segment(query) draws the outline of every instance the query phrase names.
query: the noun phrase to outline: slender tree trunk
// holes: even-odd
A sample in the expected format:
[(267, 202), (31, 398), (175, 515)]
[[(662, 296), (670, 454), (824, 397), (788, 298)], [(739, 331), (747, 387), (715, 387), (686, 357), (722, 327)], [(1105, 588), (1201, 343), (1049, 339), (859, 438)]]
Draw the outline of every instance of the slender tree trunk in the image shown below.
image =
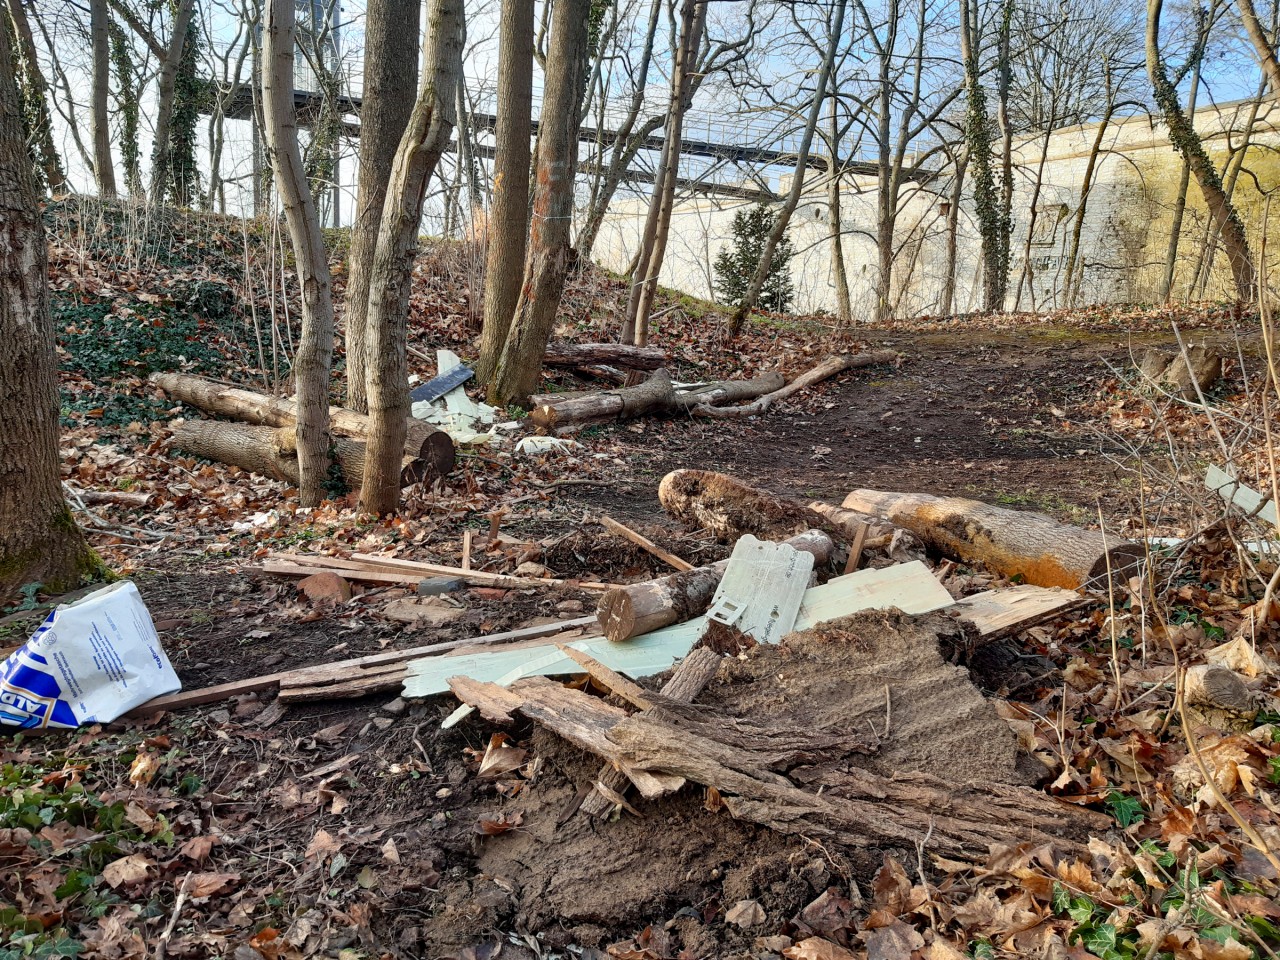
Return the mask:
[(1114, 100), (1111, 100), (1097, 127), (1082, 179), (1080, 201), (1074, 216), (1066, 267), (1066, 307), (1076, 307), (1084, 266), (1080, 256), (1080, 245), (1087, 208), (1097, 166), (1106, 132), (1115, 110)]
[(670, 103), (662, 150), (645, 225), (621, 335), (622, 342), (642, 346), (647, 343), (648, 323), (658, 285), (673, 208), (684, 117), (692, 97), (693, 68), (707, 17), (707, 0), (684, 0), (681, 13), (681, 29), (676, 62), (672, 77)]
[(495, 155), (493, 165), (493, 200), (489, 214), (485, 272), (484, 310), (477, 378), (487, 384), (496, 371), (519, 300), (528, 233), (528, 219), (532, 90), (534, 0), (505, 0), (499, 28), (499, 50)]
[(46, 241), (23, 127), (8, 17), (0, 17), (0, 342), (5, 343), (0, 355), (0, 514), (0, 602), (8, 601), (23, 584), (38, 582), (48, 594), (75, 588), (84, 575), (97, 571), (100, 564), (85, 543), (64, 500), (61, 489), (58, 438), (59, 396), (53, 329), (48, 300)]
[(91, 114), (94, 155), (94, 175), (99, 197), (103, 199), (115, 199), (117, 191), (111, 148), (111, 135), (109, 126), (110, 62), (109, 14), (105, 0), (89, 0), (92, 62)]
[(364, 72), (359, 149), (359, 172), (344, 309), (347, 407), (367, 413), (366, 380), (369, 359), (366, 316), (369, 298), (369, 272), (377, 241), (393, 159), (414, 103), (407, 93), (418, 85), (420, 0), (369, 0), (366, 14)]
[(1237, 0), (1240, 16), (1250, 41), (1257, 55), (1268, 85), (1273, 95), (1280, 96), (1280, 68), (1272, 41), (1267, 35), (1256, 13), (1252, 0)]
[[(1240, 145), (1227, 160), (1223, 189), (1228, 201), (1233, 202), (1236, 184), (1248, 153), (1265, 89), (1265, 86), (1251, 103), (1249, 116), (1244, 128)], [(1206, 222), (1193, 274), (1197, 299), (1204, 299), (1208, 283), (1211, 277), (1219, 238), (1214, 228), (1214, 224), (1211, 220)]]
[[(1182, 161), (1178, 188), (1175, 200), (1170, 231), (1166, 251), (1165, 266), (1161, 284), (1160, 299), (1167, 304), (1172, 301), (1182, 226), (1184, 222), (1191, 171), (1190, 162), (1184, 157)], [(1201, 42), (1195, 49), (1195, 60), (1192, 68), (1186, 113), (1188, 126), (1194, 128), (1204, 46)]]
[(34, 132), (35, 144), (50, 191), (55, 194), (67, 188), (66, 177), (59, 154), (53, 139), (48, 97), (48, 86), (38, 60), (32, 32), (22, 0), (8, 0), (8, 7), (16, 33), (17, 47), (23, 61), (23, 71), (31, 90), (31, 96), (37, 107), (37, 115), (34, 119), (37, 128)]
[(766, 240), (754, 275), (741, 302), (734, 311), (730, 323), (730, 336), (737, 336), (747, 315), (754, 307), (767, 281), (774, 253), (784, 235), (801, 196), (808, 157), (839, 47), (844, 38), (843, 25), (848, 0), (837, 0), (832, 24), (828, 33), (828, 45), (818, 76), (813, 100), (799, 146), (790, 190)]
[(1048, 157), (1054, 121), (1051, 117), (1041, 142), (1041, 150), (1028, 209), (1028, 227), (1022, 255), (1022, 264), (1015, 293), (1014, 312), (1020, 311), (1023, 291), (1025, 282), (1027, 287), (1032, 311), (1037, 309), (1035, 289), (1035, 273), (1031, 263), (1031, 250), (1038, 217), (1037, 209), (1043, 186), (1044, 173)]
[(394, 512), (398, 508), (406, 421), (410, 411), (406, 357), (407, 318), (413, 263), (427, 185), (449, 143), (454, 128), (457, 88), (461, 79), (465, 24), (463, 0), (429, 0), (421, 84), (393, 162), (370, 277), (367, 335), (370, 356), (366, 384), (370, 426), (361, 499), (362, 510), (380, 515)]
[(886, 21), (887, 36), (884, 42), (876, 51), (878, 70), (876, 105), (877, 189), (876, 242), (877, 256), (875, 320), (883, 323), (891, 318), (897, 211), (897, 182), (893, 162), (892, 123), (895, 107), (894, 98), (898, 91), (895, 79), (898, 67), (894, 57), (899, 29), (899, 3), (893, 0), (888, 7)]
[(1000, 270), (1000, 288), (996, 294), (1000, 310), (1007, 309), (1007, 290), (1011, 267), (1013, 175), (1012, 170), (1012, 126), (1008, 113), (1008, 107), (1011, 83), (1011, 29), (1015, 0), (1005, 0), (997, 40), (997, 126), (1001, 134), (1001, 181), (1000, 186), (998, 263)]
[(833, 276), (836, 294), (837, 316), (840, 323), (847, 325), (852, 322), (852, 310), (849, 285), (843, 248), (841, 193), (843, 171), (837, 155), (839, 147), (839, 133), (837, 107), (838, 99), (832, 96), (830, 115), (830, 141), (828, 155), (828, 214)]
[[(171, 177), (170, 164), (172, 153), (171, 134), (176, 80), (194, 7), (194, 0), (180, 0), (174, 15), (172, 32), (159, 73), (150, 192), (150, 202), (157, 205), (163, 202)], [(290, 89), (290, 109), (292, 110), (292, 89)], [(291, 63), (293, 54), (291, 49), (289, 54)]]
[(1163, 0), (1147, 0), (1146, 58), (1148, 73), (1152, 82), (1154, 98), (1167, 124), (1171, 143), (1189, 164), (1199, 186), (1211, 216), (1217, 225), (1230, 264), (1238, 300), (1244, 302), (1252, 300), (1256, 291), (1255, 268), (1243, 224), (1236, 210), (1224, 193), (1221, 179), (1201, 141), (1183, 111), (1174, 86), (1170, 80), (1160, 52), (1159, 31)]
[(300, 338), (293, 365), (297, 398), (297, 449), (300, 479), (299, 494), (302, 506), (315, 506), (324, 499), (324, 488), (330, 464), (329, 412), (329, 386), (333, 339), (333, 308), (327, 256), (313, 196), (309, 188), (298, 143), (294, 98), (295, 0), (267, 0), (263, 57), (263, 100), (266, 138), (277, 191), (280, 196), (293, 248), (302, 295), (302, 321)]
[(534, 392), (572, 256), (570, 242), (582, 78), (587, 54), (589, 0), (557, 0), (547, 61), (542, 119), (540, 127), (530, 240), (519, 304), (489, 392), (490, 401), (502, 405), (525, 399)]
[(939, 302), (939, 314), (944, 317), (951, 316), (955, 309), (956, 274), (958, 251), (958, 227), (965, 175), (968, 162), (967, 157), (962, 157), (956, 161), (956, 172), (952, 187), (947, 214), (946, 241), (943, 285)]

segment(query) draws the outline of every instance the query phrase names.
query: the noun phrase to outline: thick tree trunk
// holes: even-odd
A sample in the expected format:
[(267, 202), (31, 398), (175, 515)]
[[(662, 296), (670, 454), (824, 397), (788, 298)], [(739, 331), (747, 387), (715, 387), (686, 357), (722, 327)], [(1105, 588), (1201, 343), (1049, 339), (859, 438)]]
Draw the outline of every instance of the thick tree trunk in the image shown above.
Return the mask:
[(327, 255), (313, 196), (308, 185), (298, 143), (294, 92), (295, 0), (268, 0), (265, 21), (263, 94), (266, 136), (276, 187), (282, 203), (293, 248), (302, 295), (302, 321), (300, 338), (293, 365), (297, 398), (297, 443), (300, 474), (299, 497), (302, 506), (314, 506), (322, 501), (329, 465), (329, 387), (333, 340), (333, 305)]
[(420, 0), (369, 0), (366, 15), (362, 108), (360, 112), (359, 175), (344, 310), (347, 407), (367, 413), (366, 380), (369, 353), (366, 341), (366, 318), (369, 296), (369, 274), (378, 236), (393, 159), (414, 104), (406, 93), (418, 86)]
[(625, 344), (601, 343), (554, 343), (548, 345), (543, 361), (549, 366), (576, 367), (600, 364), (607, 364), (637, 370), (656, 370), (667, 362), (666, 351), (660, 348), (638, 347)]
[(371, 353), (366, 382), (370, 424), (368, 455), (361, 497), (361, 508), (375, 514), (389, 514), (398, 507), (400, 459), (409, 407), (406, 355), (407, 318), (413, 263), (427, 184), (449, 142), (454, 127), (457, 86), (461, 77), (464, 28), (463, 0), (429, 0), (422, 80), (417, 98), (393, 162), (371, 273), (366, 337)]
[(1267, 35), (1257, 15), (1252, 0), (1237, 0), (1238, 7), (1243, 25), (1257, 55), (1269, 88), (1273, 96), (1280, 96), (1280, 65), (1277, 61), (1276, 53), (1271, 40)]
[[(297, 484), (300, 479), (295, 433), (291, 429), (202, 420), (181, 423), (174, 429), (173, 446), (190, 454), (239, 467), (264, 476)], [(366, 445), (362, 441), (341, 437), (334, 437), (334, 453), (343, 481), (349, 489), (358, 489), (362, 482), (366, 458)], [(419, 481), (430, 469), (431, 449), (425, 443), (416, 456), (406, 456), (402, 464), (401, 483), (406, 486)]]
[[(615, 588), (604, 593), (599, 602), (597, 616), (602, 633), (612, 641), (622, 641), (676, 623), (687, 621), (706, 612), (729, 563), (727, 559), (713, 564), (674, 574), (658, 579)], [(799, 550), (813, 554), (816, 566), (826, 565), (831, 559), (836, 546), (828, 535), (816, 529), (802, 532), (783, 541)]]
[[(296, 424), (297, 404), (293, 401), (231, 387), (189, 375), (166, 373), (153, 373), (148, 381), (164, 391), (170, 398), (187, 404), (208, 413), (245, 421), (252, 424), (277, 427), (291, 427)], [(410, 418), (406, 423), (406, 438), (402, 454), (409, 458), (424, 457), (433, 465), (437, 476), (444, 476), (454, 468), (455, 447), (448, 435), (425, 422)], [(366, 415), (337, 407), (329, 407), (330, 427), (335, 434), (365, 440), (370, 433), (370, 421)]]
[(115, 199), (117, 191), (111, 148), (111, 136), (109, 126), (110, 61), (109, 14), (105, 0), (89, 0), (92, 63), (91, 112), (92, 136), (94, 147), (94, 174), (99, 197), (103, 199)]
[(529, 247), (520, 299), (489, 390), (490, 402), (500, 406), (524, 401), (534, 391), (573, 255), (570, 245), (581, 99), (580, 95), (587, 54), (587, 32), (591, 0), (557, 0), (546, 72), (544, 103), (538, 143), (537, 172)]
[[(172, 31), (159, 72), (155, 119), (155, 135), (153, 147), (150, 192), (150, 203), (159, 205), (163, 202), (171, 177), (170, 164), (172, 153), (171, 132), (176, 80), (188, 29), (194, 11), (194, 0), (179, 0), (173, 19)], [(289, 106), (292, 111), (292, 46), (289, 50)], [(292, 9), (290, 15), (290, 36), (292, 37)], [(268, 28), (271, 21), (268, 14)]]
[(1010, 510), (968, 499), (915, 494), (857, 490), (847, 496), (842, 506), (890, 520), (914, 533), (932, 550), (965, 561), (982, 563), (992, 572), (1038, 586), (1074, 589), (1088, 586), (1106, 588), (1109, 571), (1122, 584), (1144, 557), (1143, 549), (1123, 538), (1060, 523), (1042, 514)]
[(498, 102), (493, 170), (493, 202), (490, 209), (485, 271), (484, 312), (479, 360), (476, 370), (478, 380), (486, 384), (495, 374), (519, 300), (528, 233), (534, 6), (533, 0), (508, 0), (503, 4), (499, 29)]
[(35, 137), (35, 144), (50, 191), (56, 195), (67, 188), (66, 176), (52, 133), (52, 122), (49, 110), (48, 86), (39, 63), (31, 29), (22, 0), (8, 0), (8, 7), (16, 35), (17, 50), (23, 61), (23, 71), (38, 112), (34, 120), (37, 128), (29, 133)]
[(0, 18), (0, 340), (5, 346), (0, 352), (0, 603), (8, 601), (23, 584), (40, 582), (45, 592), (58, 593), (75, 588), (85, 575), (96, 571), (99, 563), (82, 537), (62, 496), (58, 439), (59, 395), (53, 330), (48, 301), (46, 240), (22, 123), (8, 16)]
[(1236, 210), (1224, 192), (1221, 179), (1199, 136), (1195, 132), (1178, 99), (1177, 91), (1169, 76), (1160, 51), (1159, 31), (1163, 0), (1147, 0), (1146, 61), (1156, 103), (1168, 127), (1169, 138), (1176, 151), (1186, 160), (1199, 185), (1210, 214), (1218, 228), (1231, 268), (1237, 299), (1242, 302), (1251, 301), (1256, 293), (1255, 268), (1243, 224)]

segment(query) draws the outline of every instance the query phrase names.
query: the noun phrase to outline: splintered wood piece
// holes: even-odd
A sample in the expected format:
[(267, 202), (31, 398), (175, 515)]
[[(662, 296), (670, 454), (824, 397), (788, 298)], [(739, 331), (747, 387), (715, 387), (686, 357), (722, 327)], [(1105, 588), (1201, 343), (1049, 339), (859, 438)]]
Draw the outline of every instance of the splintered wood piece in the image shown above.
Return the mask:
[(470, 571), (471, 567), (471, 559), (473, 543), (473, 531), (469, 529), (464, 531), (461, 564), (462, 571)]
[(600, 662), (586, 653), (575, 649), (565, 644), (556, 644), (557, 648), (570, 658), (583, 667), (587, 674), (601, 686), (625, 700), (638, 709), (648, 709), (651, 704), (646, 695), (646, 691), (638, 685)]
[(695, 569), (693, 565), (658, 546), (647, 538), (606, 515), (601, 515), (598, 521), (610, 531), (641, 547), (670, 566), (679, 571), (687, 571)]
[(983, 639), (993, 640), (1005, 636), (1088, 602), (1086, 598), (1075, 592), (1059, 588), (1047, 588), (1030, 585), (1020, 585), (1013, 587), (987, 591), (960, 599), (951, 610), (953, 615), (972, 624)]
[(870, 527), (866, 521), (859, 521), (850, 550), (848, 559), (842, 573), (848, 574), (856, 571), (860, 562)]

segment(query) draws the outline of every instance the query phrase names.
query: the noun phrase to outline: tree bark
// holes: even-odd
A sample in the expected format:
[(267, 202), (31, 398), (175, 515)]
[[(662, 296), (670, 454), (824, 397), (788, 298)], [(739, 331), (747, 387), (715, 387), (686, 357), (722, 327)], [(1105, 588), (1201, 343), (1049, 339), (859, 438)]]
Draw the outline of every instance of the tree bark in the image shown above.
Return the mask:
[[(170, 178), (171, 140), (171, 128), (177, 72), (181, 64), (183, 48), (194, 8), (194, 0), (179, 0), (174, 16), (171, 35), (159, 70), (150, 191), (150, 203), (157, 205), (163, 203)], [(292, 65), (293, 51), (291, 46), (288, 53), (290, 108), (292, 112)], [(291, 38), (293, 13), (291, 8), (289, 16)], [(268, 29), (271, 21), (268, 15)]]
[(1105, 590), (1109, 573), (1121, 585), (1143, 559), (1143, 549), (1123, 538), (1060, 523), (1042, 514), (1010, 510), (968, 499), (917, 494), (857, 490), (847, 496), (842, 506), (884, 518), (911, 531), (934, 551), (965, 561), (982, 563), (992, 572), (1039, 586), (1068, 588), (1099, 587)]
[(333, 340), (333, 311), (330, 275), (324, 241), (299, 149), (294, 94), (295, 0), (267, 0), (264, 39), (263, 94), (267, 144), (276, 186), (281, 199), (294, 252), (302, 296), (302, 321), (300, 338), (293, 365), (297, 398), (296, 426), (299, 469), (299, 499), (302, 506), (313, 506), (324, 500), (324, 487), (330, 463), (328, 400)]
[(543, 114), (539, 132), (536, 187), (534, 191), (533, 218), (521, 292), (514, 318), (489, 389), (490, 402), (500, 406), (523, 401), (534, 392), (573, 254), (570, 244), (581, 100), (580, 94), (587, 53), (587, 32), (591, 0), (557, 0), (546, 72)]
[[(239, 467), (264, 476), (297, 484), (300, 479), (295, 432), (290, 429), (195, 419), (181, 424), (174, 429), (173, 446), (190, 454)], [(362, 481), (366, 458), (366, 446), (364, 442), (343, 437), (334, 437), (334, 453), (343, 481), (350, 490), (358, 489)], [(427, 442), (415, 454), (404, 457), (400, 481), (404, 487), (417, 482), (430, 470), (431, 449)]]
[[(210, 413), (264, 426), (293, 427), (296, 423), (298, 405), (293, 401), (239, 389), (188, 375), (169, 373), (153, 373), (148, 381), (163, 390), (171, 398)], [(406, 438), (402, 455), (409, 457), (425, 456), (434, 468), (437, 476), (444, 476), (452, 470), (455, 462), (455, 447), (448, 435), (425, 422), (410, 418), (406, 423)], [(366, 415), (337, 407), (329, 407), (330, 426), (335, 434), (361, 439), (369, 437), (370, 421)]]
[(528, 236), (528, 211), (530, 177), (534, 1), (530, 0), (508, 0), (502, 6), (500, 26), (495, 151), (493, 166), (494, 195), (489, 216), (485, 272), (484, 311), (477, 379), (487, 384), (495, 374), (518, 304)]
[(61, 487), (58, 439), (59, 395), (53, 328), (49, 310), (46, 239), (21, 117), (9, 17), (0, 17), (0, 341), (5, 345), (0, 354), (0, 603), (10, 598), (22, 585), (38, 581), (49, 594), (74, 589), (83, 577), (100, 569), (100, 563), (86, 544), (64, 500)]
[(950, 317), (955, 313), (956, 273), (958, 254), (958, 228), (965, 175), (968, 164), (967, 157), (962, 156), (955, 162), (955, 175), (949, 199), (949, 208), (946, 213), (946, 226), (945, 259), (943, 271), (943, 286), (940, 294), (939, 307), (939, 314), (944, 317)]
[(832, 96), (830, 115), (830, 140), (828, 152), (828, 212), (829, 240), (831, 244), (831, 258), (837, 305), (837, 318), (842, 325), (852, 324), (852, 309), (843, 243), (841, 200), (842, 177), (844, 173), (838, 162), (839, 128), (837, 109), (838, 97)]
[(369, 354), (366, 339), (370, 268), (377, 241), (393, 159), (412, 110), (413, 101), (405, 94), (418, 86), (420, 0), (369, 0), (366, 16), (362, 106), (360, 112), (359, 173), (344, 310), (347, 407), (367, 413), (366, 380)]
[[(1166, 248), (1166, 256), (1160, 291), (1160, 301), (1167, 304), (1172, 302), (1182, 228), (1184, 222), (1191, 171), (1190, 162), (1184, 157), (1181, 164), (1180, 175)], [(1209, 27), (1207, 17), (1200, 26), (1201, 34), (1192, 51), (1192, 64), (1186, 110), (1188, 128), (1194, 129), (1204, 52)]]
[(818, 76), (812, 103), (798, 150), (790, 188), (783, 205), (776, 215), (772, 229), (764, 244), (755, 274), (730, 320), (730, 335), (736, 337), (739, 333), (747, 315), (754, 307), (767, 281), (775, 250), (782, 239), (801, 197), (809, 153), (820, 116), (827, 87), (841, 42), (844, 38), (843, 25), (848, 0), (837, 0), (833, 26), (829, 29), (828, 46)]
[(37, 103), (38, 114), (35, 120), (37, 128), (33, 133), (47, 183), (52, 193), (56, 194), (67, 188), (66, 177), (59, 153), (53, 139), (51, 118), (49, 110), (48, 86), (38, 60), (32, 32), (22, 0), (8, 0), (8, 7), (16, 35), (17, 49), (23, 61), (24, 74), (31, 90), (32, 99)]
[(394, 512), (399, 502), (399, 465), (409, 407), (406, 354), (407, 318), (413, 263), (427, 184), (450, 140), (455, 121), (456, 91), (462, 72), (464, 9), (463, 0), (431, 0), (428, 10), (428, 37), (424, 44), (423, 74), (416, 101), (394, 159), (371, 272), (366, 334), (371, 358), (366, 383), (370, 422), (369, 447), (361, 499), (362, 510), (382, 515)]
[(1250, 41), (1257, 55), (1269, 88), (1273, 96), (1280, 96), (1280, 65), (1277, 61), (1276, 52), (1256, 13), (1252, 0), (1237, 0), (1240, 16)]
[(1218, 228), (1231, 268), (1237, 299), (1242, 302), (1251, 301), (1256, 293), (1256, 278), (1254, 264), (1242, 221), (1224, 192), (1221, 179), (1201, 140), (1194, 130), (1179, 101), (1176, 88), (1170, 79), (1161, 54), (1159, 34), (1163, 0), (1147, 0), (1146, 61), (1156, 103), (1168, 127), (1169, 138), (1176, 151), (1186, 160), (1199, 185), (1210, 214)]
[(967, 102), (965, 136), (968, 153), (973, 170), (975, 208), (981, 239), (983, 278), (983, 309), (987, 312), (1003, 311), (1009, 264), (1001, 258), (1006, 227), (1001, 218), (1001, 202), (992, 167), (993, 157), (993, 139), (990, 119), (987, 114), (986, 93), (981, 77), (977, 5), (975, 0), (961, 0), (960, 9), (961, 28), (960, 33), (961, 58), (964, 66)]
[(600, 364), (608, 364), (638, 370), (656, 370), (667, 362), (666, 351), (660, 348), (638, 347), (625, 344), (601, 343), (549, 343), (543, 360), (549, 366), (578, 367)]
[(111, 148), (111, 136), (109, 127), (110, 59), (109, 16), (106, 0), (89, 0), (92, 67), (91, 99), (92, 103), (91, 121), (94, 150), (94, 175), (99, 197), (103, 199), (115, 199), (117, 191)]
[[(687, 621), (706, 612), (729, 563), (727, 559), (716, 563), (645, 582), (614, 588), (604, 593), (599, 602), (597, 616), (601, 631), (608, 639), (619, 642), (676, 623)], [(836, 547), (830, 537), (819, 530), (811, 529), (792, 536), (784, 541), (797, 549), (814, 555), (816, 567), (828, 563)]]

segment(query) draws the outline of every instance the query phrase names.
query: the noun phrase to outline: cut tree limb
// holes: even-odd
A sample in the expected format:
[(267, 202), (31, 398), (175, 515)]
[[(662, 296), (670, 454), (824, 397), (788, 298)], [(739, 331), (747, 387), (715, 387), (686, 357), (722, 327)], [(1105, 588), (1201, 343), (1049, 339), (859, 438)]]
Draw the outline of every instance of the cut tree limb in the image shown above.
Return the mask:
[(609, 531), (639, 546), (665, 563), (679, 571), (686, 571), (694, 569), (693, 565), (658, 546), (646, 537), (605, 515), (601, 515), (599, 522)]
[[(292, 427), (296, 424), (296, 402), (234, 387), (190, 375), (156, 372), (149, 377), (149, 382), (164, 391), (169, 397), (209, 413), (263, 426)], [(456, 454), (453, 443), (447, 434), (424, 422), (410, 418), (407, 427), (405, 455), (424, 459), (433, 469), (433, 476), (444, 476), (453, 469)], [(369, 428), (368, 416), (344, 408), (330, 407), (330, 428), (334, 434), (359, 439), (367, 439)]]
[[(239, 467), (264, 476), (296, 484), (300, 482), (295, 433), (291, 429), (207, 420), (181, 422), (173, 430), (173, 446), (193, 455)], [(337, 435), (332, 439), (335, 455), (346, 484), (353, 489), (359, 488), (362, 481), (365, 458), (365, 443)], [(406, 458), (401, 475), (401, 486), (407, 486), (419, 481), (428, 470), (432, 453), (429, 449), (420, 449), (417, 456)]]
[(735, 407), (718, 407), (703, 405), (695, 407), (692, 412), (699, 415), (714, 418), (738, 418), (758, 415), (764, 413), (776, 402), (787, 398), (804, 389), (849, 369), (897, 362), (898, 354), (890, 349), (851, 355), (847, 354), (832, 357), (793, 380), (785, 386), (759, 397), (749, 404)]
[(667, 358), (665, 350), (653, 347), (639, 347), (625, 344), (607, 343), (554, 343), (548, 345), (543, 361), (549, 366), (568, 367), (581, 367), (604, 364), (639, 370), (655, 370), (665, 365)]
[[(729, 563), (727, 559), (717, 563), (670, 575), (656, 580), (616, 587), (605, 592), (600, 601), (597, 615), (601, 630), (609, 640), (622, 641), (673, 624), (689, 620), (705, 612), (709, 605)], [(812, 554), (815, 559), (815, 566), (827, 563), (834, 551), (834, 544), (828, 535), (818, 530), (809, 530), (785, 540), (788, 545)]]
[(1142, 561), (1144, 552), (1141, 546), (1115, 536), (1062, 523), (1042, 514), (1005, 509), (974, 500), (918, 494), (857, 490), (846, 496), (844, 507), (880, 516), (913, 532), (932, 550), (967, 562), (981, 562), (992, 572), (1039, 586), (1073, 588), (1106, 586), (1109, 569), (1116, 582), (1124, 583)]

